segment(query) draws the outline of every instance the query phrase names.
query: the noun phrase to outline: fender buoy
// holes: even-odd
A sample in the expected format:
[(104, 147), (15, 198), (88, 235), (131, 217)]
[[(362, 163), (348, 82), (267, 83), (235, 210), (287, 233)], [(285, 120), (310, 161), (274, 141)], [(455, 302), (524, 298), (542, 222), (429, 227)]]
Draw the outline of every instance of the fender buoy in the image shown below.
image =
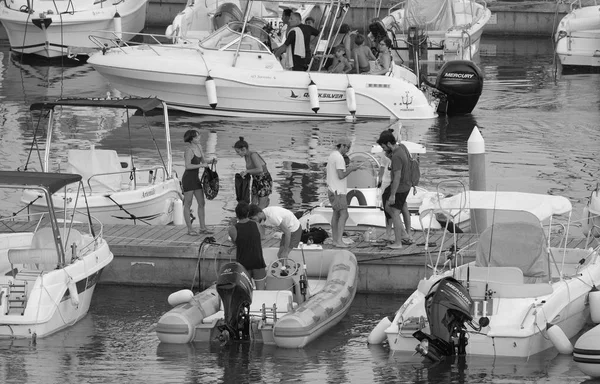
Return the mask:
[(356, 100), (356, 96), (354, 88), (349, 84), (346, 90), (346, 97), (347, 105), (349, 112), (353, 115), (355, 115), (357, 109)]
[(597, 324), (600, 323), (600, 290), (594, 285), (592, 289), (590, 290), (588, 298), (590, 309), (590, 315), (593, 322)]
[(206, 79), (205, 84), (208, 100), (209, 104), (212, 109), (215, 109), (217, 105), (218, 100), (217, 99), (217, 95), (216, 84), (213, 78), (209, 75), (208, 75)]
[(570, 341), (565, 334), (561, 328), (557, 325), (552, 324), (548, 323), (546, 330), (549, 338), (557, 350), (561, 354), (573, 354), (573, 347)]
[(174, 200), (173, 205), (173, 224), (176, 225), (184, 225), (183, 204), (182, 200), (178, 198)]
[(173, 293), (169, 295), (168, 299), (168, 303), (172, 306), (174, 307), (180, 304), (188, 303), (193, 297), (194, 295), (192, 291), (188, 289), (184, 289)]
[(69, 294), (71, 301), (72, 305), (76, 307), (79, 305), (79, 297), (75, 281), (72, 279), (69, 280), (68, 287)]
[(114, 29), (115, 34), (120, 41), (122, 38), (122, 22), (120, 14), (117, 12), (116, 12), (113, 19)]
[(348, 191), (347, 195), (347, 203), (349, 206), (351, 202), (354, 197), (356, 197), (360, 206), (366, 206), (367, 202), (365, 197), (363, 193), (359, 190), (355, 189)]
[(319, 105), (318, 89), (315, 83), (311, 80), (309, 85), (308, 86), (308, 91), (310, 102), (311, 109), (316, 113), (317, 113), (320, 108)]
[(367, 339), (368, 344), (376, 345), (381, 344), (386, 340), (386, 336), (385, 331), (392, 323), (391, 315), (386, 317), (382, 318), (375, 328), (371, 331)]

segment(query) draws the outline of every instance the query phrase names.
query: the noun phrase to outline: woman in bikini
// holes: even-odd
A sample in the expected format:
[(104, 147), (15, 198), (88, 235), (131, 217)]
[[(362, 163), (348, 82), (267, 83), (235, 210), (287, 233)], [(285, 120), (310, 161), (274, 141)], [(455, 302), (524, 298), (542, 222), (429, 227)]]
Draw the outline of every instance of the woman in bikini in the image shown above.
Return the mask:
[[(205, 199), (199, 175), (199, 170), (210, 164), (205, 158), (200, 140), (200, 133), (195, 130), (187, 130), (184, 135), (184, 142), (186, 142), (187, 146), (184, 152), (185, 168), (181, 181), (184, 197), (183, 208), (184, 218), (188, 231), (188, 235), (194, 236), (198, 236), (199, 233), (193, 230), (190, 209), (195, 195), (198, 205), (197, 213), (199, 222), (199, 232), (205, 234), (213, 233), (206, 227), (205, 220)], [(211, 161), (216, 163), (216, 158)]]
[(261, 208), (266, 208), (269, 204), (269, 196), (272, 191), (272, 179), (270, 174), (268, 171), (266, 163), (262, 157), (257, 152), (249, 150), (248, 143), (241, 136), (238, 141), (234, 144), (234, 148), (237, 154), (245, 159), (246, 167), (246, 171), (239, 172), (240, 176), (245, 177), (247, 173), (252, 176), (251, 199), (251, 203), (257, 205)]
[(379, 42), (378, 47), (379, 54), (376, 61), (378, 65), (378, 69), (372, 70), (369, 74), (380, 75), (385, 75), (391, 71), (392, 65), (392, 59), (391, 54), (392, 42), (389, 37), (385, 37)]

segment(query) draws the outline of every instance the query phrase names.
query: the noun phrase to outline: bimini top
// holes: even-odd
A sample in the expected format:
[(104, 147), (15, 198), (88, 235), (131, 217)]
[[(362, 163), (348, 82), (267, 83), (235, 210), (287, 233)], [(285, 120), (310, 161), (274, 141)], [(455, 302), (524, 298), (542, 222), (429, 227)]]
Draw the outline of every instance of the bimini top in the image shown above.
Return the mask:
[(29, 188), (42, 187), (48, 189), (51, 195), (52, 194), (67, 185), (78, 182), (82, 180), (82, 176), (77, 174), (56, 173), (34, 172), (2, 171), (0, 171), (0, 187), (11, 187), (20, 188), (18, 187)]
[(157, 98), (113, 98), (109, 99), (99, 98), (65, 98), (49, 101), (34, 103), (31, 105), (30, 110), (43, 110), (52, 109), (56, 106), (64, 106), (97, 107), (112, 108), (135, 109), (145, 113), (153, 109), (163, 107), (162, 101)]
[(450, 197), (439, 199), (432, 199), (424, 200), (419, 210), (421, 214), (426, 211), (443, 212), (448, 212), (459, 209), (473, 209), (498, 210), (528, 212), (536, 216), (539, 221), (543, 221), (554, 215), (558, 215), (569, 213), (572, 209), (571, 203), (566, 197), (540, 194), (517, 192), (491, 191), (468, 191)]

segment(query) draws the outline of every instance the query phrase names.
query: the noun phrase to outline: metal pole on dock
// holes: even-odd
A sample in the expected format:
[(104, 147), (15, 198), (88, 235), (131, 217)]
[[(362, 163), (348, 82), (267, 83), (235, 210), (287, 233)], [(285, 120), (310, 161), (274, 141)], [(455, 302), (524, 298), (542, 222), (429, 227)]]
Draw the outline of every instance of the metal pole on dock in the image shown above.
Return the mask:
[[(472, 191), (486, 191), (485, 156), (485, 142), (477, 126), (475, 126), (468, 140), (468, 155), (469, 177), (469, 189)], [(487, 227), (487, 214), (485, 210), (471, 210), (470, 217), (471, 232), (480, 233)]]

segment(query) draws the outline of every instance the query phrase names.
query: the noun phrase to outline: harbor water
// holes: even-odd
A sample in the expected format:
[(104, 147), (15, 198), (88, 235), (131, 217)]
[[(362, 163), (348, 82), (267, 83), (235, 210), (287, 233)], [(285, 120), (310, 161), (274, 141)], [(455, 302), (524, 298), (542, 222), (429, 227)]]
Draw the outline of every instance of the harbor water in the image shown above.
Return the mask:
[[(26, 341), (0, 341), (0, 383), (281, 383), (285, 382), (352, 383), (581, 383), (588, 379), (568, 357), (551, 352), (525, 359), (469, 357), (450, 365), (429, 366), (416, 356), (393, 354), (384, 346), (366, 346), (367, 335), (383, 316), (392, 314), (408, 295), (358, 295), (347, 317), (323, 337), (302, 350), (284, 350), (267, 346), (246, 344), (224, 349), (217, 344), (172, 346), (159, 344), (152, 327), (168, 308), (166, 297), (175, 289), (98, 286), (88, 316), (69, 329), (33, 344)], [(488, 190), (514, 190), (567, 196), (574, 203), (575, 235), (580, 235), (581, 211), (591, 191), (599, 181), (600, 103), (600, 74), (556, 74), (551, 39), (484, 38), (479, 64), (485, 75), (484, 92), (472, 115), (461, 117), (440, 117), (433, 120), (403, 121), (402, 138), (424, 144), (429, 152), (421, 157), (421, 185), (434, 191), (442, 179), (454, 181), (439, 188), (443, 193), (459, 191), (461, 181), (468, 189), (467, 141), (475, 125), (485, 139), (487, 184)], [(347, 122), (230, 120), (176, 113), (170, 117), (175, 168), (180, 176), (183, 170), (183, 133), (190, 128), (199, 129), (207, 154), (217, 157), (222, 189), (216, 199), (206, 204), (208, 226), (224, 226), (235, 208), (234, 174), (244, 168), (243, 160), (236, 155), (232, 146), (242, 135), (265, 159), (275, 182), (271, 203), (296, 211), (308, 209), (327, 197), (323, 167), (335, 137), (344, 134), (353, 139), (352, 151), (369, 151), (383, 129), (398, 127), (395, 121), (369, 121)], [(34, 135), (39, 136), (38, 118), (29, 114), (29, 104), (46, 98), (120, 96), (90, 65), (62, 67), (21, 61), (10, 53), (7, 40), (0, 40), (0, 163), (3, 170), (40, 169), (37, 154), (29, 156)], [(64, 165), (64, 149), (82, 147), (113, 148), (124, 154), (133, 152), (140, 164), (156, 162), (155, 142), (161, 148), (160, 116), (150, 117), (154, 133), (134, 128), (130, 138), (123, 111), (68, 109), (59, 112), (52, 166), (55, 170)], [(6, 216), (20, 209), (19, 194), (1, 194), (0, 214)], [(139, 127), (142, 117), (131, 115), (132, 126)]]

